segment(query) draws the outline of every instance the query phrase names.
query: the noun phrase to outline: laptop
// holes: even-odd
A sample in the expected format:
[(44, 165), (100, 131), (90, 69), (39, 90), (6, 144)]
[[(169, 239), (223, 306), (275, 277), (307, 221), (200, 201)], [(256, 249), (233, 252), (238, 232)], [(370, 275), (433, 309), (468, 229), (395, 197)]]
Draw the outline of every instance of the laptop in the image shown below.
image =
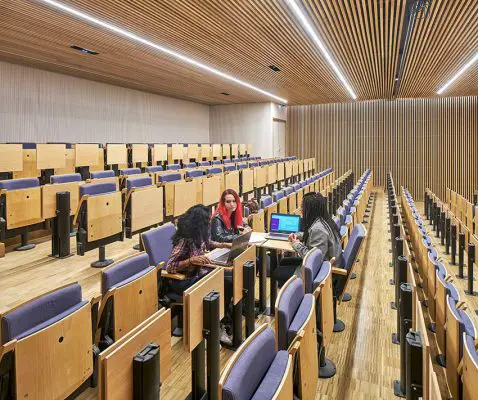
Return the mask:
[(300, 228), (300, 216), (298, 215), (283, 214), (277, 213), (272, 213), (270, 221), (270, 231), (266, 237), (266, 239), (287, 241), (289, 234), (299, 232)]
[(247, 249), (248, 245), (252, 232), (250, 231), (237, 237), (233, 240), (231, 249), (215, 249), (206, 255), (213, 264), (228, 266), (232, 265), (233, 260), (243, 252)]

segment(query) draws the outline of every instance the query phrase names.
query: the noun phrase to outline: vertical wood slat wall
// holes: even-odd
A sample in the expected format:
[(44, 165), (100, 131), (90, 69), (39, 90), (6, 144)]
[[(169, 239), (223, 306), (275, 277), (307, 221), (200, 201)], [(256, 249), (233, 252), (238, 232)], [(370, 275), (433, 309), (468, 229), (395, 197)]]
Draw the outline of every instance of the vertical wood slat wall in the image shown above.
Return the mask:
[(339, 176), (350, 168), (355, 172), (356, 176), (369, 166), (374, 172), (374, 184), (385, 186), (387, 172), (391, 169), (397, 186), (404, 185), (410, 190), (415, 199), (423, 199), (424, 189), (428, 187), (441, 198), (445, 199), (445, 189), (449, 187), (471, 200), (473, 191), (478, 189), (478, 96), (446, 98), (382, 100), (354, 103), (295, 106), (288, 106), (288, 119), (286, 133), (286, 150), (289, 155), (296, 155), (300, 158), (317, 157), (317, 170), (333, 166)]

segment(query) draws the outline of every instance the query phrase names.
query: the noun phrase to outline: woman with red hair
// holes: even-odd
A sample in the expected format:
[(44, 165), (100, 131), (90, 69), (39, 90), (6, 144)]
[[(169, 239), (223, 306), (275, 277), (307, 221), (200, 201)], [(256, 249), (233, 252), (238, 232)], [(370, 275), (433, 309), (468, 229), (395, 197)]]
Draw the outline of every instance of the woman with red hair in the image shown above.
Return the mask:
[(217, 208), (212, 218), (211, 225), (211, 240), (222, 243), (231, 243), (235, 238), (249, 229), (250, 228), (244, 228), (241, 201), (237, 193), (232, 189), (227, 189), (222, 194)]

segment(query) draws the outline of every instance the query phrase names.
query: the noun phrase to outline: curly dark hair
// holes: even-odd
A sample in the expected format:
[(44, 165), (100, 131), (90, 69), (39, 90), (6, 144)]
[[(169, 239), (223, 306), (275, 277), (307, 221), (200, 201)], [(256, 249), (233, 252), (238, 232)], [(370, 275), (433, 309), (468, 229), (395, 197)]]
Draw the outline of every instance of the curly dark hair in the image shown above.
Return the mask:
[(186, 213), (181, 216), (178, 221), (176, 233), (173, 235), (172, 240), (173, 246), (177, 245), (181, 239), (192, 241), (199, 248), (203, 242), (209, 243), (210, 231), (209, 229), (210, 213), (209, 209), (203, 205), (195, 205), (187, 210)]

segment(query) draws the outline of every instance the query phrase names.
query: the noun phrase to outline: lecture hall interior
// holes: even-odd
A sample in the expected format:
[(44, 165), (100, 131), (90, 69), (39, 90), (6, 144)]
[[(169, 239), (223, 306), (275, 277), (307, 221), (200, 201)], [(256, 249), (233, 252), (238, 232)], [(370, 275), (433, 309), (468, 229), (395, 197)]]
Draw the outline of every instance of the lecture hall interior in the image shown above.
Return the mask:
[(478, 399), (478, 29), (478, 0), (0, 0), (0, 400), (156, 400), (261, 400)]

